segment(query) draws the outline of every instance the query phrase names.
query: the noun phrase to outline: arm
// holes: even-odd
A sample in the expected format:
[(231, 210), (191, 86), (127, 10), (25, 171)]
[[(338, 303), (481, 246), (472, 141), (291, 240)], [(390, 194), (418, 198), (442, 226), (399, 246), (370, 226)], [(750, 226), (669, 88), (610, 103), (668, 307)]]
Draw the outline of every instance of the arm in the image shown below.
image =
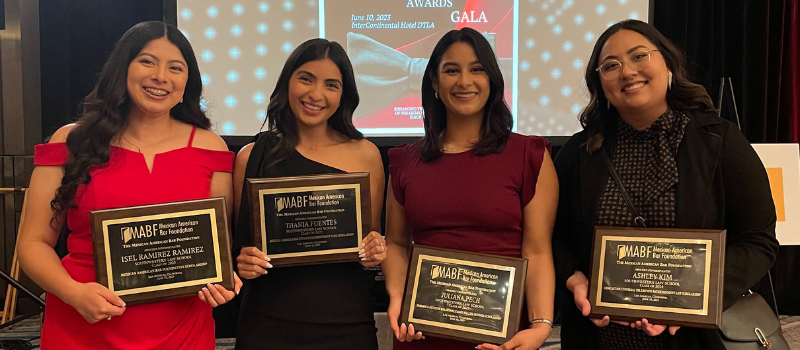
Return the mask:
[(365, 267), (370, 267), (379, 265), (386, 257), (386, 249), (384, 241), (379, 232), (381, 223), (381, 215), (383, 207), (385, 176), (384, 178), (383, 163), (378, 148), (371, 142), (364, 140), (361, 141), (362, 149), (362, 158), (370, 174), (371, 224), (371, 231), (362, 241), (361, 264)]
[[(252, 279), (258, 277), (267, 273), (267, 269), (272, 267), (266, 254), (255, 247), (249, 246), (247, 247), (242, 247), (240, 252), (237, 257), (237, 270), (243, 279)], [(246, 166), (253, 148), (254, 144), (250, 143), (242, 148), (237, 155), (234, 166), (233, 180), (234, 212), (234, 217), (238, 217), (240, 209), (242, 191), (244, 184)], [(235, 252), (238, 247), (233, 247)]]
[[(580, 183), (574, 172), (578, 162), (578, 136), (572, 136), (558, 153), (554, 161), (554, 165), (560, 186), (558, 208), (553, 234), (553, 245), (554, 263), (556, 270), (556, 284), (558, 288), (564, 288), (570, 282), (574, 282), (573, 275), (578, 275), (585, 277), (582, 272), (577, 271), (579, 259), (573, 252), (576, 248), (570, 243), (570, 236), (574, 234), (572, 227), (575, 219), (571, 217), (572, 211), (571, 201), (579, 197), (573, 195), (573, 191), (579, 191)], [(573, 289), (568, 287), (569, 291)]]
[[(575, 305), (582, 315), (588, 316), (591, 310), (588, 296), (589, 280), (579, 269), (581, 255), (573, 253), (579, 249), (573, 244), (572, 237), (581, 233), (575, 231), (575, 220), (580, 220), (572, 216), (577, 206), (573, 201), (579, 200), (580, 196), (575, 193), (581, 189), (581, 180), (578, 176), (580, 145), (585, 138), (585, 131), (571, 137), (558, 153), (554, 161), (554, 166), (557, 173), (559, 188), (558, 208), (553, 233), (553, 249), (556, 280), (556, 286), (561, 293), (566, 288), (571, 294), (567, 294), (567, 297), (571, 296)], [(601, 319), (590, 319), (596, 326), (603, 327), (609, 324), (611, 318), (607, 316)]]
[[(227, 218), (230, 226), (233, 210), (234, 199), (232, 185), (232, 174), (228, 172), (214, 172), (211, 179), (210, 186), (210, 197), (224, 197), (226, 202), (226, 209), (228, 216)], [(211, 131), (198, 129), (196, 135), (194, 143), (194, 147), (218, 151), (228, 151), (227, 145), (221, 137)]]
[[(530, 319), (543, 318), (553, 321), (553, 316), (555, 285), (555, 274), (552, 251), (552, 233), (556, 216), (559, 192), (559, 185), (554, 167), (549, 152), (545, 151), (539, 177), (537, 182), (536, 193), (531, 201), (524, 209), (524, 227), (522, 247), (522, 257), (529, 260), (529, 267), (526, 279), (526, 299), (528, 306), (528, 314)], [(547, 325), (547, 335), (551, 329)], [(537, 326), (543, 326), (540, 322)]]
[(371, 213), (372, 211), (371, 223), (372, 231), (378, 231), (381, 226), (381, 216), (384, 202), (385, 178), (383, 164), (379, 150), (375, 145), (368, 141), (366, 141), (369, 146), (368, 152), (366, 160), (370, 174), (371, 204)]
[[(535, 195), (523, 210), (523, 228), (522, 257), (528, 260), (528, 268), (525, 283), (529, 320), (542, 319), (553, 320), (555, 281), (551, 240), (558, 202), (559, 186), (554, 166), (549, 153), (545, 151), (536, 187)], [(545, 323), (534, 323), (531, 328), (520, 331), (510, 340), (501, 347), (483, 343), (478, 349), (504, 349), (533, 350), (541, 346), (550, 334), (551, 326)]]
[[(64, 218), (59, 218), (57, 228), (50, 224), (54, 214), (49, 204), (54, 198), (64, 174), (64, 168), (60, 166), (36, 166), (33, 171), (29, 188), (26, 192), (21, 218), (17, 248), (20, 264), (24, 271), (36, 283), (49, 293), (51, 293), (76, 309), (87, 321), (91, 323), (122, 314), (125, 310), (123, 301), (104, 287), (96, 283), (81, 283), (74, 280), (65, 269), (54, 250)], [(53, 143), (64, 142), (73, 126), (65, 126), (58, 130), (51, 139)]]
[(779, 244), (775, 236), (776, 213), (768, 179), (763, 163), (745, 138), (732, 124), (728, 124), (728, 130), (724, 140), (721, 162), (722, 175), (726, 200), (725, 215), (727, 234), (723, 303), (725, 310), (738, 300), (765, 275), (774, 264)]
[[(225, 172), (213, 172), (210, 184), (210, 197), (224, 197), (226, 202), (226, 208), (229, 232), (232, 232), (231, 217), (233, 207), (232, 178), (231, 173)], [(234, 291), (229, 291), (220, 285), (209, 285), (198, 292), (198, 297), (203, 301), (215, 307), (225, 303), (233, 298), (239, 293), (242, 283), (239, 279), (235, 271), (233, 275), (234, 281)], [(198, 130), (196, 136), (195, 147), (219, 151), (227, 151), (228, 148), (224, 141), (216, 134), (210, 131), (204, 130)]]
[(234, 207), (233, 216), (234, 218), (238, 217), (241, 201), (241, 197), (244, 181), (246, 166), (250, 155), (254, 145), (254, 143), (249, 143), (242, 148), (237, 155), (235, 160), (233, 176), (233, 203)]
[(233, 232), (230, 229), (232, 225), (233, 203), (234, 200), (232, 186), (232, 174), (224, 172), (214, 172), (210, 184), (210, 197), (224, 197), (226, 204), (226, 210), (229, 227), (229, 232)]
[(422, 332), (415, 332), (412, 325), (399, 324), (399, 320), (405, 287), (406, 275), (409, 263), (408, 258), (412, 240), (412, 234), (410, 228), (406, 224), (404, 208), (395, 198), (390, 177), (386, 203), (386, 227), (387, 257), (382, 265), (382, 269), (385, 276), (386, 289), (390, 299), (389, 309), (387, 311), (390, 325), (397, 339), (401, 341), (417, 340), (422, 338)]

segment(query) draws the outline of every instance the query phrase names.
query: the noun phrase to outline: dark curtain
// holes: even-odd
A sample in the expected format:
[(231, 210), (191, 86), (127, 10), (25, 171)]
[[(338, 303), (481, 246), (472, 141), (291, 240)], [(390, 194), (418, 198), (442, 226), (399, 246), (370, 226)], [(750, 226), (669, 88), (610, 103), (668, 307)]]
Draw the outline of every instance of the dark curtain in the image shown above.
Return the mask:
[[(780, 44), (781, 50), (778, 67), (778, 82), (779, 88), (776, 95), (771, 95), (770, 103), (774, 103), (777, 119), (774, 131), (776, 135), (777, 142), (791, 142), (796, 143), (800, 141), (800, 5), (797, 0), (787, 0), (784, 5), (782, 40)], [(778, 260), (774, 269), (776, 278), (775, 282), (781, 314), (800, 315), (800, 301), (797, 297), (797, 293), (800, 289), (800, 246), (783, 246), (779, 253)]]
[(57, 0), (40, 0), (40, 33), (42, 97), (42, 128), (43, 138), (47, 138), (61, 126), (75, 120), (80, 102), (94, 87), (96, 79), (115, 43), (123, 33), (138, 22), (150, 20), (161, 20), (163, 16), (163, 0), (73, 0), (69, 1)]
[[(717, 104), (720, 90), (720, 77), (731, 77), (735, 102), (727, 90), (721, 106), (722, 117), (736, 122), (736, 109), (742, 130), (752, 143), (798, 142), (800, 132), (800, 51), (798, 19), (800, 12), (797, 0), (654, 0), (652, 24), (687, 52), (688, 68), (695, 81), (705, 86)], [(782, 314), (800, 314), (800, 302), (794, 295), (800, 288), (800, 271), (791, 267), (800, 266), (800, 247), (782, 245), (773, 273), (777, 302)]]
[(778, 105), (779, 133), (784, 141), (796, 143), (800, 141), (800, 2), (795, 1), (786, 1), (783, 20), (784, 29), (783, 34), (780, 74), (781, 80), (781, 85)]

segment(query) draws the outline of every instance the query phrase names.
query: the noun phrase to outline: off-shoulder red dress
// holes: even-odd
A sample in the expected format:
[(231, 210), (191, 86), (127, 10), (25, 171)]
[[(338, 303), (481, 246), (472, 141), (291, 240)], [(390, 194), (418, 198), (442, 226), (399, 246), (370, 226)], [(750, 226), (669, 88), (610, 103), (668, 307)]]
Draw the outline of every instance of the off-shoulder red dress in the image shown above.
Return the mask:
[[(73, 279), (81, 283), (96, 282), (89, 212), (95, 210), (206, 198), (210, 197), (210, 182), (214, 172), (232, 172), (234, 156), (232, 152), (210, 150), (192, 147), (194, 128), (187, 146), (155, 155), (151, 173), (142, 154), (111, 145), (109, 162), (100, 168), (90, 170), (91, 180), (88, 184), (80, 186), (75, 197), (76, 208), (67, 211), (67, 225), (71, 231), (67, 243), (69, 254), (62, 259), (62, 264)], [(90, 324), (73, 308), (52, 294), (47, 296), (41, 342), (42, 349), (215, 349), (215, 330), (211, 306), (203, 302), (197, 297), (189, 297), (154, 303), (131, 306), (120, 316)], [(35, 145), (34, 160), (35, 166), (62, 166), (70, 155), (64, 142)]]

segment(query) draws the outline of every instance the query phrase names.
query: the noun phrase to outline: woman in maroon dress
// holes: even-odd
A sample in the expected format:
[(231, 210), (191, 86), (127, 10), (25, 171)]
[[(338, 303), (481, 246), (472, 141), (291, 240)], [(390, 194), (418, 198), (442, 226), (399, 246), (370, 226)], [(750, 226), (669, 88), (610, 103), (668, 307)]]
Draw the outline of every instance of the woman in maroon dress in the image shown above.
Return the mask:
[[(470, 28), (450, 31), (442, 37), (433, 51), (422, 82), (422, 104), (424, 108), (425, 137), (419, 142), (390, 150), (390, 188), (388, 192), (386, 236), (388, 251), (383, 267), (390, 300), (388, 317), (396, 338), (395, 349), (475, 349), (475, 344), (430, 337), (415, 331), (413, 325), (400, 324), (399, 319), (411, 242), (431, 246), (529, 259), (529, 267), (525, 282), (527, 309), (523, 312), (524, 326), (502, 349), (535, 349), (545, 341), (551, 331), (553, 315), (554, 271), (551, 249), (551, 236), (558, 198), (558, 183), (549, 152), (549, 143), (542, 138), (512, 133), (512, 116), (504, 100), (504, 81), (492, 49), (485, 38)], [(481, 344), (478, 349), (500, 349), (499, 345)]]
[[(100, 74), (98, 84), (85, 100), (82, 116), (77, 123), (60, 128), (47, 144), (35, 146), (34, 168), (22, 215), (18, 247), (20, 262), (26, 273), (48, 293), (41, 343), (42, 349), (211, 349), (215, 348), (214, 325), (211, 308), (232, 299), (236, 294), (218, 285), (210, 285), (196, 296), (127, 307), (119, 297), (96, 282), (89, 212), (95, 210), (223, 196), (231, 206), (233, 154), (219, 136), (208, 130), (210, 122), (199, 106), (202, 87), (195, 57), (187, 40), (175, 27), (158, 22), (144, 22), (133, 27), (119, 40)], [(65, 220), (71, 232), (67, 242), (69, 254), (60, 261), (53, 249)], [(236, 292), (242, 284), (236, 276)]]

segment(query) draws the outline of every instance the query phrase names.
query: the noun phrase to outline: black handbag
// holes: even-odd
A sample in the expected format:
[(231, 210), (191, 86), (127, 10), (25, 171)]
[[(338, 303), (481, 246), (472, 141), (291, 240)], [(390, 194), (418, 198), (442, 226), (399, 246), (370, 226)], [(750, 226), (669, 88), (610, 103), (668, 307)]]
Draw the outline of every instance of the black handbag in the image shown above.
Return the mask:
[[(761, 295), (751, 292), (723, 312), (720, 333), (725, 350), (790, 350), (787, 342), (783, 335), (779, 319)], [(610, 174), (634, 218), (635, 226), (646, 227), (646, 221), (639, 214), (623, 185), (619, 176), (605, 151), (601, 149), (601, 156)]]
[(726, 350), (790, 350), (789, 345), (783, 335), (780, 322), (773, 311), (761, 295), (752, 292), (738, 301), (728, 309), (723, 312), (720, 330), (722, 341)]

